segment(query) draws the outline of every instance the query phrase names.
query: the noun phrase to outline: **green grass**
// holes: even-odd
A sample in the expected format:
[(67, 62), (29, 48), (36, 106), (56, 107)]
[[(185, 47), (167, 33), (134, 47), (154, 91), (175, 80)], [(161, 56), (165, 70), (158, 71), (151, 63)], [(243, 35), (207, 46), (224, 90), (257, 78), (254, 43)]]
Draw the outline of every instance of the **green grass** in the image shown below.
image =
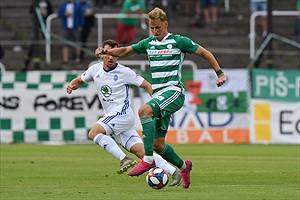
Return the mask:
[(191, 173), (191, 185), (188, 190), (181, 187), (167, 187), (160, 190), (151, 189), (145, 182), (145, 175), (137, 177), (130, 177), (125, 174), (119, 176), (116, 172), (120, 162), (98, 146), (93, 144), (50, 146), (43, 145), (21, 144), (6, 145), (1, 144), (1, 194), (0, 199), (40, 199), (78, 199), (82, 200), (91, 199), (116, 200), (131, 199), (141, 199), (145, 200), (158, 199), (186, 200), (199, 199), (225, 199), (232, 200), (259, 199), (282, 200), (300, 198), (299, 171), (299, 145), (173, 145), (176, 151), (185, 159), (191, 159), (193, 163), (193, 169)]

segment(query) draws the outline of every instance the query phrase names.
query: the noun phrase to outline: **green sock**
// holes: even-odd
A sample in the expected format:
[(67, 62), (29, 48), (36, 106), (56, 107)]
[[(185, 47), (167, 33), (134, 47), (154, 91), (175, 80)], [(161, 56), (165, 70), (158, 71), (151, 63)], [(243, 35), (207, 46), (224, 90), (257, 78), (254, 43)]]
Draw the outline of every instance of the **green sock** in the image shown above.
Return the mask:
[(166, 143), (165, 144), (164, 149), (160, 152), (156, 152), (160, 155), (166, 160), (174, 165), (180, 169), (183, 166), (184, 162), (178, 155), (174, 150), (173, 147)]
[(142, 132), (144, 144), (145, 154), (147, 156), (151, 156), (153, 155), (154, 141), (154, 135), (155, 129), (154, 124), (152, 118), (153, 117), (145, 117), (147, 118), (142, 118), (140, 119), (143, 130)]

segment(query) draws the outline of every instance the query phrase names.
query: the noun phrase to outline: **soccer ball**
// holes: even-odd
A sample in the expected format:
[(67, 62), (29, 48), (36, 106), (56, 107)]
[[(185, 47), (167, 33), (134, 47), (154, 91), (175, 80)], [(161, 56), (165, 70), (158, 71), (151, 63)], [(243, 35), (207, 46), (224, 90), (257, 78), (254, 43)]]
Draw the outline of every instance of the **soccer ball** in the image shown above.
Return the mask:
[(161, 189), (167, 185), (169, 180), (169, 177), (167, 172), (163, 169), (158, 167), (154, 167), (149, 170), (146, 176), (146, 181), (149, 186), (154, 189)]

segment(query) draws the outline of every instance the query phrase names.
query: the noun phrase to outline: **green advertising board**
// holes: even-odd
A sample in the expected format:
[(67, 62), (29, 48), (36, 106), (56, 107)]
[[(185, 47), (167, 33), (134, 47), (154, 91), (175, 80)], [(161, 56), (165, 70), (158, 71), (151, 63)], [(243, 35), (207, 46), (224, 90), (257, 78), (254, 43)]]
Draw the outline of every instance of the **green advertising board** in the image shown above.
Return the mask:
[[(248, 71), (245, 69), (223, 69), (227, 77), (227, 82), (221, 87), (217, 87), (216, 84), (217, 77), (215, 73), (212, 69), (198, 69), (200, 70), (188, 71), (186, 70), (182, 71), (182, 81), (185, 86), (185, 91), (186, 97), (184, 106), (191, 111), (200, 112), (229, 112), (233, 113), (236, 112), (240, 113), (244, 113), (248, 112), (248, 90), (249, 86), (248, 77)], [(151, 83), (151, 72), (143, 72), (142, 75), (144, 77)]]
[(278, 101), (299, 102), (300, 96), (300, 70), (280, 70), (258, 69), (252, 69), (252, 97), (257, 98), (268, 99)]

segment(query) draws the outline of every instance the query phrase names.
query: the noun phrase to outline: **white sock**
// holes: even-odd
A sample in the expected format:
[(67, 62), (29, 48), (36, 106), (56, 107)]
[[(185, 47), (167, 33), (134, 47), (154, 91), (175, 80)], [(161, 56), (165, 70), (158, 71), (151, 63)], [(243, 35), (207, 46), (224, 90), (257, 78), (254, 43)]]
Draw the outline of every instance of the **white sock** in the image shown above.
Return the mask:
[(154, 160), (153, 156), (144, 156), (143, 159), (144, 161), (150, 164), (152, 164), (153, 160)]
[(171, 165), (159, 155), (154, 153), (153, 155), (155, 163), (157, 164), (155, 165), (163, 169), (171, 175), (175, 172), (176, 168)]
[(182, 172), (186, 167), (186, 166), (185, 161), (180, 169)]
[(93, 140), (96, 144), (100, 145), (103, 149), (107, 151), (111, 154), (113, 155), (121, 161), (121, 160), (125, 158), (126, 154), (122, 151), (116, 142), (110, 137), (104, 134), (100, 133), (101, 134), (96, 135)]

